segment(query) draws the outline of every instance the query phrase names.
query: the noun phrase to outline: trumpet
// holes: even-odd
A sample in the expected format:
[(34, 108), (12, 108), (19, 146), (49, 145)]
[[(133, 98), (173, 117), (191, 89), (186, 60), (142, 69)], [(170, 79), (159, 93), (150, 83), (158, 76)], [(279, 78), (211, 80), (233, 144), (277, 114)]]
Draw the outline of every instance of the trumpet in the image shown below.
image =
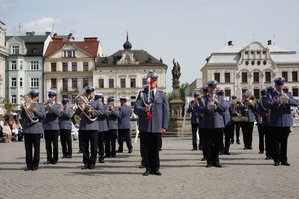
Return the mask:
[(250, 96), (244, 99), (245, 104), (247, 102), (252, 103), (256, 102), (256, 97), (253, 95)]
[(27, 116), (32, 123), (36, 123), (40, 121), (39, 120), (34, 114), (34, 113), (30, 110), (38, 103), (30, 99), (29, 95), (27, 94), (23, 96), (22, 95), (24, 102), (22, 104), (22, 108), (23, 108)]
[(212, 97), (209, 102), (208, 105), (208, 109), (211, 111), (215, 110), (217, 108), (218, 100), (216, 98), (216, 93), (215, 95), (213, 92)]
[(113, 112), (114, 110), (114, 104), (113, 103), (109, 103), (108, 106), (110, 112)]
[(81, 94), (81, 95), (76, 96), (75, 100), (76, 102), (76, 107), (80, 109), (83, 114), (89, 121), (93, 122), (97, 120), (97, 117), (95, 117), (91, 116), (90, 112), (94, 111), (94, 110), (91, 105), (90, 107), (90, 102), (86, 96)]

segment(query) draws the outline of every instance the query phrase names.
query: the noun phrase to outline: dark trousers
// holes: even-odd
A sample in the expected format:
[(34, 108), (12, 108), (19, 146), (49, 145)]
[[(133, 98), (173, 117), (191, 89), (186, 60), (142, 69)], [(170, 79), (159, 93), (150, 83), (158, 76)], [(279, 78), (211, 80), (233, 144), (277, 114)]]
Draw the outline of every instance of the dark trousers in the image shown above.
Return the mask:
[(146, 165), (145, 160), (145, 148), (144, 144), (145, 136), (146, 132), (140, 132), (140, 149), (141, 161), (141, 165), (144, 166)]
[(62, 152), (64, 157), (71, 157), (72, 155), (72, 140), (71, 129), (61, 129), (60, 132), (60, 139), (62, 148)]
[(98, 148), (99, 158), (103, 158), (104, 156), (104, 137), (106, 133), (107, 135), (108, 131), (104, 131), (106, 132), (99, 132), (98, 135)]
[(273, 158), (274, 162), (278, 162), (285, 163), (287, 162), (287, 147), (288, 137), (290, 132), (290, 128), (288, 127), (272, 127), (271, 130), (271, 132), (273, 136)]
[(118, 142), (119, 146), (118, 151), (122, 152), (123, 150), (123, 141), (125, 140), (128, 150), (132, 150), (133, 146), (132, 148), (131, 138), (130, 129), (119, 129), (118, 132)]
[(204, 146), (203, 150), (205, 151), (206, 156), (207, 164), (211, 164), (211, 165), (215, 164), (219, 164), (219, 153), (223, 136), (223, 129), (221, 128), (214, 128), (212, 129), (203, 129), (204, 141), (205, 146)]
[(233, 128), (231, 138), (231, 139), (232, 144), (235, 140), (234, 139), (234, 133), (236, 130), (236, 141), (237, 143), (240, 142), (240, 129), (241, 123), (239, 122), (235, 122), (237, 123), (233, 123)]
[(161, 133), (143, 132), (144, 150), (145, 160), (145, 164), (146, 168), (154, 171), (159, 169), (160, 167), (159, 150), (160, 152)]
[(44, 132), (45, 136), (46, 148), (47, 156), (47, 160), (52, 162), (57, 163), (58, 161), (58, 142), (59, 130), (45, 130)]
[[(199, 138), (200, 140), (200, 132), (199, 123), (193, 123), (191, 124), (192, 132), (192, 146), (194, 150), (197, 150), (197, 130), (198, 132)], [(199, 140), (199, 144), (198, 148), (200, 149), (201, 147), (200, 143), (201, 141)]]
[(233, 125), (231, 124), (227, 124), (229, 125), (226, 125), (223, 132), (225, 133), (223, 133), (224, 137), (224, 144), (223, 141), (223, 137), (222, 140), (222, 145), (221, 149), (226, 153), (229, 152), (230, 144), (231, 140), (231, 136), (233, 129)]
[(261, 124), (258, 124), (258, 128), (259, 142), (259, 151), (263, 153), (265, 149), (265, 126)]
[(272, 158), (273, 154), (273, 144), (272, 146), (273, 140), (272, 142), (273, 138), (272, 133), (271, 134), (271, 129), (268, 125), (264, 125), (263, 127), (265, 134), (265, 143), (266, 157), (271, 158)]
[[(38, 168), (40, 159), (40, 138), (41, 134), (26, 134), (28, 133), (24, 134), (24, 140), (26, 155), (26, 164), (28, 169)], [(33, 149), (34, 151), (34, 156), (33, 153)]]
[(107, 157), (111, 157), (109, 156), (115, 157), (116, 155), (116, 141), (117, 135), (117, 131), (116, 129), (114, 130), (109, 130), (109, 132), (105, 134), (105, 156)]
[[(81, 130), (82, 142), (83, 161), (84, 165), (90, 166), (91, 165), (95, 166), (97, 155), (97, 151), (98, 135), (98, 131), (96, 130)], [(89, 143), (90, 145), (90, 153), (89, 150)]]
[(244, 149), (252, 149), (252, 137), (254, 122), (241, 122), (241, 126), (243, 134)]
[(83, 152), (82, 143), (82, 139), (83, 141), (82, 136), (82, 130), (79, 130), (78, 134), (79, 148), (79, 152), (83, 153), (81, 152)]

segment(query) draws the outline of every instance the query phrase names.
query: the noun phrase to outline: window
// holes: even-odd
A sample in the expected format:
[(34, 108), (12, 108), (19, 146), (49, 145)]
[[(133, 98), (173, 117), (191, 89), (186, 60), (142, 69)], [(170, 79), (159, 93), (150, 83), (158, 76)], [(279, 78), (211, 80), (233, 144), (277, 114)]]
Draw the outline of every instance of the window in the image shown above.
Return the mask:
[(20, 78), (20, 82), (19, 83), (20, 87), (23, 87), (23, 78)]
[(114, 88), (114, 79), (109, 79), (109, 88)]
[(267, 83), (271, 82), (271, 72), (265, 72), (265, 82), (269, 82)]
[(23, 61), (20, 61), (20, 70), (24, 69), (23, 68)]
[(288, 88), (286, 88), (284, 89), (283, 90), (284, 93), (288, 93)]
[(77, 88), (77, 78), (72, 78), (72, 88)]
[(220, 83), (220, 73), (214, 73), (214, 80), (215, 80)]
[(39, 78), (31, 78), (31, 87), (35, 87), (35, 88), (39, 87)]
[(83, 71), (88, 71), (89, 69), (89, 67), (88, 62), (83, 62)]
[(230, 73), (225, 73), (225, 83), (230, 83)]
[(31, 61), (31, 65), (30, 69), (33, 70), (39, 70), (39, 62), (37, 61)]
[(132, 78), (131, 80), (130, 78), (130, 87), (132, 88), (136, 88), (136, 79)]
[(231, 97), (231, 90), (229, 89), (225, 89), (225, 96), (227, 97)]
[(17, 62), (16, 61), (12, 61), (11, 64), (11, 68), (12, 70), (16, 70), (17, 68)]
[(72, 70), (73, 72), (77, 71), (77, 63), (76, 62), (72, 62)]
[(293, 88), (292, 93), (294, 97), (298, 97), (298, 88)]
[(283, 71), (282, 74), (283, 79), (284, 78), (287, 83), (288, 81), (288, 72), (287, 71)]
[(253, 82), (255, 83), (259, 83), (259, 72), (253, 72)]
[(62, 62), (63, 68), (63, 72), (67, 72), (68, 70), (68, 63), (64, 62), (63, 64)]
[(136, 96), (132, 96), (130, 97), (131, 101), (131, 107), (134, 107), (135, 106)]
[(147, 85), (147, 78), (143, 78), (142, 81), (142, 85), (145, 86)]
[(257, 99), (261, 98), (260, 97), (260, 89), (254, 89), (254, 95), (256, 98)]
[(120, 84), (121, 88), (125, 88), (126, 86), (126, 81), (125, 80), (127, 79), (121, 78), (120, 80)]
[(16, 95), (12, 95), (11, 98), (11, 102), (12, 104), (16, 104), (17, 103), (16, 100), (17, 102)]
[(17, 85), (17, 78), (11, 78), (11, 87), (16, 87)]
[(89, 84), (89, 79), (87, 78), (83, 78), (83, 88), (88, 86)]
[(75, 104), (75, 99), (77, 96), (76, 95), (72, 95), (71, 98), (71, 103), (74, 104)]
[(57, 88), (57, 79), (51, 79), (51, 88)]
[(247, 83), (248, 81), (247, 76), (247, 72), (242, 72), (242, 76), (241, 79), (242, 77), (241, 82), (243, 83)]
[(19, 54), (19, 46), (12, 46), (12, 54)]
[(57, 70), (56, 63), (51, 63), (51, 72), (56, 72)]
[(73, 50), (68, 50), (64, 51), (64, 52), (63, 56), (66, 57), (75, 57), (75, 51)]
[(99, 88), (104, 88), (104, 79), (99, 79)]
[(292, 71), (292, 80), (293, 82), (297, 82), (298, 80), (298, 72), (296, 71)]
[(68, 78), (64, 78), (62, 79), (63, 83), (63, 91), (67, 91), (68, 89)]

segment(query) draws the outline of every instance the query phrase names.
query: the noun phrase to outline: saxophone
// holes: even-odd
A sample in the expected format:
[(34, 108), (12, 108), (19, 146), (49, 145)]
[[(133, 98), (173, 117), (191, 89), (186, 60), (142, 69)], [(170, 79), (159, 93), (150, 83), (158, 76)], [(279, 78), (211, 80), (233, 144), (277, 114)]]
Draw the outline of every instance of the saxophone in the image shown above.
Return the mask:
[(28, 94), (27, 94), (23, 96), (22, 97), (24, 101), (22, 104), (22, 108), (23, 108), (27, 116), (32, 123), (36, 123), (40, 121), (39, 120), (30, 109), (36, 105), (38, 103), (36, 102), (31, 100)]

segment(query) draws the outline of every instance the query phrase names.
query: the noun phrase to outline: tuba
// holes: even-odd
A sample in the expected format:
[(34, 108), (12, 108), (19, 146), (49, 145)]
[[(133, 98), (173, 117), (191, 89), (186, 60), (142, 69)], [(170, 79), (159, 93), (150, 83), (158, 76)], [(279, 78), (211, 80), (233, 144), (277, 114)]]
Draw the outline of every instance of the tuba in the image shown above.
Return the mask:
[(27, 116), (32, 123), (36, 123), (40, 121), (39, 120), (30, 109), (30, 108), (35, 106), (38, 103), (33, 101), (32, 101), (27, 93), (26, 95), (22, 96), (23, 100), (22, 107), (24, 110)]
[[(83, 94), (81, 94), (75, 97), (76, 108), (79, 108), (80, 109), (82, 114), (90, 121), (93, 122), (97, 120), (97, 117), (90, 116), (92, 115), (88, 113), (84, 109), (91, 108), (93, 112), (94, 109), (90, 105), (91, 101), (89, 101), (87, 97)], [(81, 115), (79, 116), (80, 118), (81, 120)]]

